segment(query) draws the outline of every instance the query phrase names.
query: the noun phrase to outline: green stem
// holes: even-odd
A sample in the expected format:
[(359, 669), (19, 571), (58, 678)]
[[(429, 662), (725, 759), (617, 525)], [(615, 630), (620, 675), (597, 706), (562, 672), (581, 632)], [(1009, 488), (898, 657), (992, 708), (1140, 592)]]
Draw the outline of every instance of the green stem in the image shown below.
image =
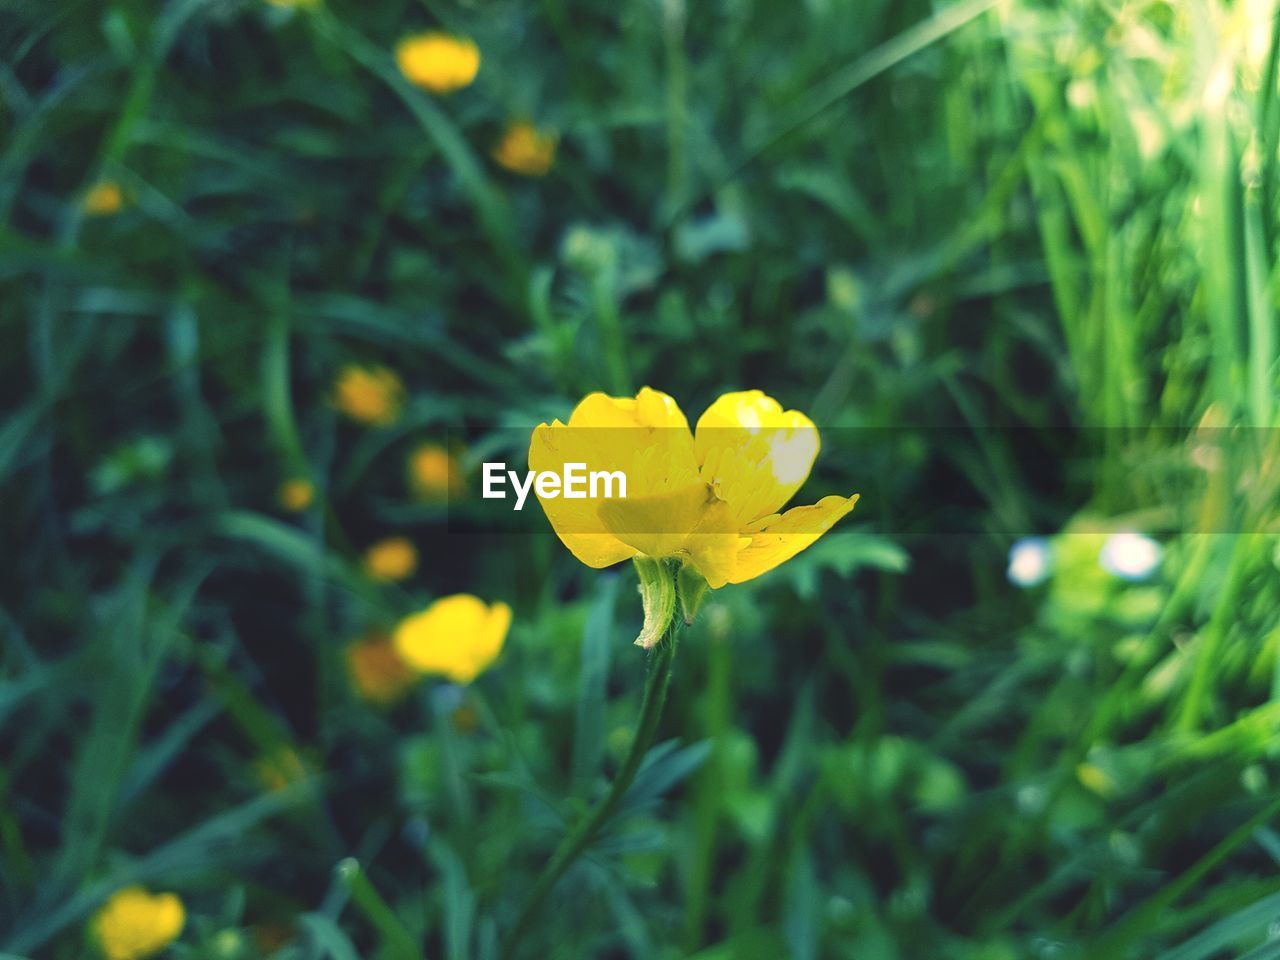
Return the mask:
[(400, 921), (395, 912), (368, 878), (358, 861), (353, 858), (347, 858), (338, 864), (335, 872), (352, 900), (378, 932), (387, 955), (395, 960), (424, 960), (424, 954), (414, 935)]
[(514, 924), (504, 940), (500, 956), (504, 960), (514, 957), (530, 924), (559, 879), (584, 852), (617, 810), (635, 778), (656, 735), (668, 691), (676, 649), (681, 618), (676, 614), (671, 620), (663, 636), (653, 649), (637, 725), (630, 749), (606, 797), (561, 842), (532, 887)]
[(621, 396), (632, 392), (632, 379), (627, 359), (616, 289), (616, 278), (611, 270), (599, 272), (592, 280), (592, 298), (597, 325), (604, 356), (605, 372), (610, 389)]

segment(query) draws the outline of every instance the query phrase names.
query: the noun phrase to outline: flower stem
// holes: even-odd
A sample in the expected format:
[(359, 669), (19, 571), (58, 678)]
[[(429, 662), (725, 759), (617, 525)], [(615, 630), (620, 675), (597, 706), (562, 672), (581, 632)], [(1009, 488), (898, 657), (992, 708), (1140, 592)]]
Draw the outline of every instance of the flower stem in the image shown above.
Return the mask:
[(656, 735), (666, 698), (674, 661), (681, 618), (673, 615), (663, 637), (653, 648), (636, 730), (628, 753), (606, 797), (565, 836), (532, 887), (514, 924), (504, 940), (500, 956), (504, 960), (511, 960), (515, 955), (529, 926), (558, 880), (588, 847), (618, 808), (635, 778)]

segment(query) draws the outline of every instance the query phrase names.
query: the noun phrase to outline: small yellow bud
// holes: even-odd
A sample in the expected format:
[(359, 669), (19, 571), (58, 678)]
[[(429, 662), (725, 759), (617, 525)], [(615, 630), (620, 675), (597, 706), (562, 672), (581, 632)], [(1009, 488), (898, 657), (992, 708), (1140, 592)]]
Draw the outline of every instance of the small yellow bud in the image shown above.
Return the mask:
[(369, 547), (364, 556), (364, 565), (367, 573), (374, 579), (388, 581), (404, 580), (413, 574), (418, 565), (418, 553), (412, 542), (404, 537), (391, 537), (382, 540)]
[(502, 167), (514, 173), (532, 177), (543, 177), (554, 163), (558, 138), (555, 134), (541, 131), (528, 121), (517, 121), (508, 125), (501, 139), (491, 152), (493, 159)]
[(85, 214), (91, 216), (108, 216), (118, 212), (124, 207), (124, 196), (121, 188), (115, 181), (101, 181), (96, 184), (87, 192), (82, 201), (82, 208)]
[(395, 373), (384, 367), (364, 367), (352, 364), (342, 368), (334, 387), (334, 403), (338, 410), (353, 420), (371, 426), (387, 426), (398, 418), (404, 395), (403, 383)]
[(282, 508), (289, 512), (297, 513), (305, 510), (313, 503), (315, 490), (310, 481), (305, 478), (295, 477), (284, 481), (280, 486), (278, 492), (278, 499)]

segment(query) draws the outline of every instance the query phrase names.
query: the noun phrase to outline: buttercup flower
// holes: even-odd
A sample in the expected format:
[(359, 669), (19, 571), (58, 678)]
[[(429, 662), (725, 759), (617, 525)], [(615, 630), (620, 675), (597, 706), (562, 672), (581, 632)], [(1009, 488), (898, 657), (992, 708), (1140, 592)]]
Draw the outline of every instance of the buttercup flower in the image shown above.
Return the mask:
[(185, 909), (179, 897), (173, 893), (152, 894), (142, 887), (134, 886), (119, 890), (99, 910), (91, 922), (90, 929), (93, 936), (107, 960), (141, 960), (159, 953), (180, 935), (185, 923)]
[(474, 41), (441, 32), (428, 32), (403, 38), (396, 47), (395, 56), (401, 72), (410, 82), (435, 94), (446, 94), (464, 88), (472, 83), (479, 69), (481, 55)]
[(390, 537), (377, 542), (368, 548), (364, 556), (364, 566), (367, 573), (375, 579), (389, 581), (396, 581), (408, 578), (416, 570), (418, 562), (418, 553), (412, 542), (404, 537)]
[(508, 125), (501, 139), (491, 152), (491, 156), (500, 166), (514, 173), (534, 177), (540, 177), (546, 174), (553, 164), (558, 139), (555, 134), (541, 131), (528, 121), (516, 121)]
[[(662, 586), (646, 573), (653, 569), (639, 560), (675, 560), (681, 565), (681, 601), (696, 600), (699, 590), (752, 580), (809, 547), (854, 506), (858, 497), (828, 496), (817, 503), (778, 513), (806, 480), (819, 449), (818, 429), (803, 413), (783, 410), (777, 401), (757, 390), (724, 394), (702, 414), (693, 433), (673, 398), (646, 387), (634, 399), (592, 394), (580, 401), (567, 423), (542, 424), (533, 431), (529, 454), (530, 469), (564, 474), (565, 463), (584, 463), (587, 471), (621, 471), (627, 478), (627, 497), (611, 499), (538, 498), (557, 535), (580, 561), (597, 568), (636, 557), (644, 591)], [(647, 607), (669, 603), (660, 592), (645, 598)], [(645, 646), (657, 641), (648, 628), (640, 640)]]
[(408, 460), (410, 484), (415, 494), (423, 500), (442, 500), (461, 489), (462, 479), (460, 468), (455, 458), (440, 444), (426, 443), (415, 449)]
[(394, 629), (393, 642), (401, 658), (419, 673), (441, 675), (459, 684), (468, 684), (492, 663), (500, 652), (510, 625), (512, 613), (510, 607), (500, 602), (489, 605), (473, 595), (459, 594), (439, 599), (424, 611), (407, 617)]
[(82, 208), (85, 214), (92, 216), (106, 216), (119, 212), (124, 204), (124, 195), (119, 185), (113, 181), (101, 181), (93, 186), (82, 199)]
[(334, 404), (344, 414), (355, 421), (372, 426), (385, 426), (397, 420), (404, 395), (403, 384), (395, 373), (383, 366), (365, 367), (352, 364), (343, 368), (336, 381), (334, 391)]
[(401, 656), (389, 638), (381, 634), (372, 634), (356, 641), (347, 646), (345, 653), (346, 664), (353, 687), (359, 696), (373, 703), (383, 706), (391, 705), (402, 698), (412, 687), (418, 678)]
[(277, 494), (280, 505), (287, 511), (296, 513), (306, 510), (314, 500), (314, 487), (308, 479), (301, 477), (294, 477), (283, 482), (280, 486)]

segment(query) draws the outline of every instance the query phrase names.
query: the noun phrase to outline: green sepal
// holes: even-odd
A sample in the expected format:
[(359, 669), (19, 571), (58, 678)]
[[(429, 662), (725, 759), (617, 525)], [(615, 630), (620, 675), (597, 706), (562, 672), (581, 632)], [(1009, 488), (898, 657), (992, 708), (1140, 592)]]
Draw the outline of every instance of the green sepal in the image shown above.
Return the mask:
[(675, 578), (671, 566), (663, 561), (644, 557), (636, 557), (633, 561), (638, 574), (644, 614), (643, 628), (635, 643), (645, 649), (650, 649), (658, 642), (667, 630), (675, 613), (676, 597)]
[(703, 598), (709, 587), (708, 583), (698, 570), (690, 563), (684, 563), (680, 568), (677, 581), (679, 598), (682, 615), (685, 625), (691, 625), (694, 621)]

